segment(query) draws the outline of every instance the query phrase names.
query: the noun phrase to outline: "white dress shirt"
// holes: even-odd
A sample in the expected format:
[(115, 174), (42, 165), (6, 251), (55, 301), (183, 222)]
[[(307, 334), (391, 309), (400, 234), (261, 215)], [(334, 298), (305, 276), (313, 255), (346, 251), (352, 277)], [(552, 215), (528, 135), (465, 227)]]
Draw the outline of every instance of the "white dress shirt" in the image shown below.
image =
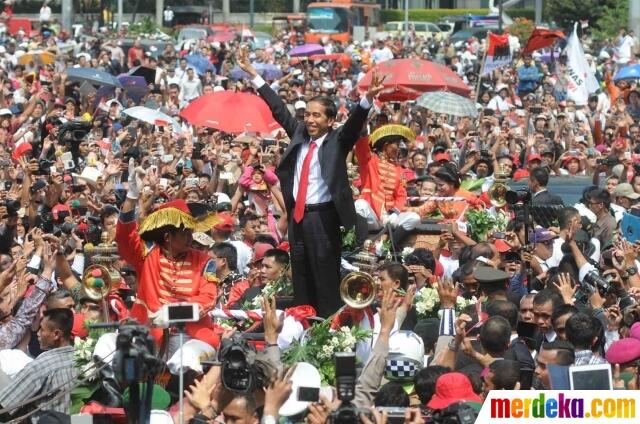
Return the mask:
[[(306, 204), (313, 204), (329, 202), (332, 200), (328, 186), (322, 176), (321, 168), (319, 160), (319, 151), (328, 134), (327, 133), (315, 140), (317, 147), (314, 151), (311, 159), (306, 200)], [(297, 197), (299, 182), (305, 157), (309, 149), (310, 143), (308, 142), (301, 145), (297, 154), (294, 178), (293, 191), (294, 198)], [(257, 89), (261, 88), (267, 82), (260, 76), (258, 75), (252, 79), (252, 84)], [(365, 109), (369, 109), (372, 106), (364, 95), (360, 101), (360, 106)]]
[[(319, 151), (328, 133), (315, 140), (317, 147), (313, 152), (310, 165), (309, 172), (308, 186), (306, 196), (306, 204), (313, 204), (331, 202), (331, 196), (328, 187), (321, 174), (321, 168), (319, 160)], [(310, 148), (310, 143), (305, 143), (300, 146), (297, 157), (294, 178), (293, 195), (297, 202), (297, 194), (304, 161)]]

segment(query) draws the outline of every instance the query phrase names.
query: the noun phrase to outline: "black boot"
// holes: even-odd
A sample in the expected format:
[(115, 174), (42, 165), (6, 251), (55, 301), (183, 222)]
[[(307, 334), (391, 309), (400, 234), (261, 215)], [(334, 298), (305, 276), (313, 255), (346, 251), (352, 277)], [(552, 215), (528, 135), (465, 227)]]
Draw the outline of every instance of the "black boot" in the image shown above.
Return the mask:
[(393, 241), (395, 250), (398, 254), (402, 251), (403, 243), (406, 238), (412, 232), (409, 230), (407, 230), (400, 226), (396, 227), (392, 232)]
[(368, 224), (366, 218), (356, 214), (356, 219), (355, 230), (356, 236), (357, 250), (362, 249), (364, 242), (368, 239), (369, 235)]

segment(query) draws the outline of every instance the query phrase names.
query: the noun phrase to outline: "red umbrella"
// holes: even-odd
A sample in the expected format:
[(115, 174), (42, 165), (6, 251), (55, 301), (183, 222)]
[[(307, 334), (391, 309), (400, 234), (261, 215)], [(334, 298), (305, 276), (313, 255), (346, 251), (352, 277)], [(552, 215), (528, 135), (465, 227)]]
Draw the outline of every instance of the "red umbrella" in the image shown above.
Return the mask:
[(265, 133), (273, 131), (279, 127), (266, 103), (259, 97), (253, 94), (228, 91), (224, 91), (202, 95), (182, 110), (181, 116), (191, 124), (214, 128), (229, 133), (241, 133), (247, 131)]
[(209, 42), (220, 42), (220, 43), (232, 41), (236, 39), (236, 34), (232, 32), (226, 31), (219, 31), (221, 32), (216, 32), (212, 35), (207, 38), (208, 43)]
[(385, 76), (383, 84), (384, 88), (379, 97), (380, 101), (399, 101), (414, 100), (424, 92), (435, 91), (448, 91), (468, 97), (470, 89), (457, 74), (443, 65), (428, 61), (416, 59), (395, 59), (386, 61), (377, 65), (363, 77), (358, 85), (359, 89), (364, 91), (368, 89), (371, 82), (373, 69), (377, 70), (380, 76)]

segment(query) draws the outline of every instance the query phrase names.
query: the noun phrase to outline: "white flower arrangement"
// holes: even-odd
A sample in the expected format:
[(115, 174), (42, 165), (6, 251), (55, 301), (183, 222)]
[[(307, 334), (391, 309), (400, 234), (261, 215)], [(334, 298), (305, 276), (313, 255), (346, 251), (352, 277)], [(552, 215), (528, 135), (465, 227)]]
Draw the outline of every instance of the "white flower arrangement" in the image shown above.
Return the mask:
[(341, 330), (330, 332), (331, 336), (327, 342), (327, 343), (322, 346), (321, 350), (318, 354), (319, 359), (332, 359), (335, 352), (352, 352), (355, 348), (358, 338), (355, 332), (359, 330), (345, 326), (344, 326), (339, 329)]
[(84, 339), (75, 336), (74, 341), (74, 359), (77, 367), (82, 375), (90, 380), (96, 379), (97, 375), (96, 368), (93, 359), (93, 354), (97, 341), (98, 340), (91, 337)]
[[(414, 305), (419, 318), (424, 318), (439, 317), (440, 301), (437, 289), (429, 286), (425, 286), (417, 292), (414, 298)], [(476, 304), (478, 300), (474, 297), (467, 299), (461, 296), (457, 296), (455, 308), (456, 312), (459, 313), (469, 305)]]
[(407, 246), (406, 248), (405, 246), (401, 252), (401, 256), (404, 258), (405, 258), (413, 253), (415, 249), (412, 247)]

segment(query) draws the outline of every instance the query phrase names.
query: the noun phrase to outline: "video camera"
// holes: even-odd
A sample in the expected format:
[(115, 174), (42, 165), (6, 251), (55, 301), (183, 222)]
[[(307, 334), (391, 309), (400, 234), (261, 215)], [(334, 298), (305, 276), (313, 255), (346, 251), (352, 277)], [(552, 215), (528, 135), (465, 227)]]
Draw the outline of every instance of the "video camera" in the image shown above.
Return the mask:
[(531, 191), (527, 189), (520, 189), (516, 191), (511, 190), (507, 191), (504, 196), (506, 202), (510, 205), (514, 205), (520, 203), (528, 203), (531, 199)]
[(373, 416), (369, 410), (357, 408), (350, 402), (355, 398), (356, 376), (356, 364), (355, 353), (351, 352), (341, 352), (335, 353), (336, 375), (336, 384), (337, 396), (341, 403), (340, 407), (332, 412), (329, 419), (331, 424), (351, 424), (361, 422), (360, 417), (363, 414), (367, 416), (373, 421)]
[(63, 144), (67, 143), (71, 143), (76, 145), (85, 139), (86, 135), (88, 134), (92, 127), (91, 123), (84, 120), (74, 120), (63, 124), (58, 133), (58, 139), (59, 143)]
[(141, 325), (136, 322), (130, 322), (119, 326), (119, 330), (116, 341), (116, 352), (113, 361), (113, 367), (115, 375), (119, 382), (123, 385), (143, 381), (149, 377), (153, 377), (160, 373), (163, 363), (155, 354), (155, 341), (149, 333), (149, 329), (145, 326)]
[(256, 350), (242, 334), (234, 334), (231, 338), (222, 341), (218, 358), (222, 365), (221, 378), (224, 387), (233, 392), (241, 394), (251, 393), (255, 389), (259, 387), (263, 387), (267, 381), (267, 374), (266, 366), (259, 361), (256, 361)]
[(438, 424), (473, 424), (478, 416), (477, 412), (469, 405), (463, 402), (457, 402), (444, 409), (435, 412), (432, 417), (432, 422)]

